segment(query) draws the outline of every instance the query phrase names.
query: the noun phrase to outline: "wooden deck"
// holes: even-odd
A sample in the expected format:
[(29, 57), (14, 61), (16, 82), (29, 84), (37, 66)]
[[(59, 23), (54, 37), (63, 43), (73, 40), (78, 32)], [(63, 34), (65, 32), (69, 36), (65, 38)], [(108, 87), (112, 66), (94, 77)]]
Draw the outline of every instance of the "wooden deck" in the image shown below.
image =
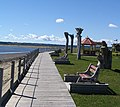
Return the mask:
[(60, 75), (58, 71), (49, 54), (49, 53), (45, 52), (47, 53), (40, 53), (36, 59), (33, 63), (25, 77), (19, 85), (14, 93), (6, 105), (6, 107), (76, 107), (76, 106), (70, 94), (69, 93), (67, 88)]

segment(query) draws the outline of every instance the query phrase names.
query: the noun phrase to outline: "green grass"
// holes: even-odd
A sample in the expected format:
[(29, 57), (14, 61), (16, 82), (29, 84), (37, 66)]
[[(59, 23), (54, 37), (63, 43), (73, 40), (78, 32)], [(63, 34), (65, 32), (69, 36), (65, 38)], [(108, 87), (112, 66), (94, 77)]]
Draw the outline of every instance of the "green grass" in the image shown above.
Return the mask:
[(120, 52), (113, 52), (112, 55), (115, 56), (120, 56)]
[[(77, 107), (120, 107), (120, 56), (113, 56), (112, 61), (112, 67), (111, 71), (110, 69), (102, 69), (100, 70), (99, 81), (104, 82), (109, 84), (109, 88), (113, 90), (117, 95), (87, 95), (77, 94), (73, 93), (71, 94), (75, 102)], [(90, 63), (92, 63), (96, 65), (97, 64), (97, 60), (96, 56), (92, 57), (94, 56), (83, 56), (82, 55), (81, 60), (77, 60), (76, 55), (74, 54), (69, 54), (69, 58), (71, 63), (71, 65), (62, 65), (58, 64), (56, 65), (60, 73), (62, 78), (65, 73), (71, 74), (72, 73), (80, 72), (84, 72)], [(117, 69), (116, 71), (118, 72), (115, 72), (115, 70), (116, 68)]]

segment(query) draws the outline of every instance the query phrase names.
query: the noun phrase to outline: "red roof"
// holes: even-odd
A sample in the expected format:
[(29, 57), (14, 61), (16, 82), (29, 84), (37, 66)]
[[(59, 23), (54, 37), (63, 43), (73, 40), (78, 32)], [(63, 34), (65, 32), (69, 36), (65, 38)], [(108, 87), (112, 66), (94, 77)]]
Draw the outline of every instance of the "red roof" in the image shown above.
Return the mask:
[(85, 38), (85, 39), (81, 41), (81, 44), (86, 45), (95, 45), (97, 44), (88, 37)]

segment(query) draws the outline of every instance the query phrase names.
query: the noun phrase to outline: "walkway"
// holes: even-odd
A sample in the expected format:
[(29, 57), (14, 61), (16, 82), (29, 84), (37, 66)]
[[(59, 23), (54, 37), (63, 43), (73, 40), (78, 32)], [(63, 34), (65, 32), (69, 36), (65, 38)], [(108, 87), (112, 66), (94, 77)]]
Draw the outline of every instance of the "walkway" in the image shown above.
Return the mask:
[(47, 52), (45, 53), (40, 53), (30, 68), (26, 76), (22, 81), (20, 85), (19, 85), (14, 93), (11, 98), (6, 105), (6, 107), (76, 107), (74, 102), (71, 96), (68, 91), (68, 90), (61, 77), (58, 71), (49, 54)]

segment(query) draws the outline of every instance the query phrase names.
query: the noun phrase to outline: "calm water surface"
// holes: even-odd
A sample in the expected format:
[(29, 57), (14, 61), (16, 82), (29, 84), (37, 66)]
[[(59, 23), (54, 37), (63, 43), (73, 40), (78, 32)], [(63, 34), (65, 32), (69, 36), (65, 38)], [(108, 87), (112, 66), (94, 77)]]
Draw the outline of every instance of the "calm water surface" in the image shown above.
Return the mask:
[(31, 51), (35, 49), (36, 48), (29, 48), (17, 46), (0, 46), (0, 54), (4, 54), (17, 53), (26, 53)]
[[(18, 46), (0, 46), (0, 54), (7, 54), (20, 53), (26, 53), (34, 50), (38, 48), (35, 48), (24, 47)], [(40, 48), (39, 51), (41, 52), (52, 51), (56, 49), (48, 48)]]

